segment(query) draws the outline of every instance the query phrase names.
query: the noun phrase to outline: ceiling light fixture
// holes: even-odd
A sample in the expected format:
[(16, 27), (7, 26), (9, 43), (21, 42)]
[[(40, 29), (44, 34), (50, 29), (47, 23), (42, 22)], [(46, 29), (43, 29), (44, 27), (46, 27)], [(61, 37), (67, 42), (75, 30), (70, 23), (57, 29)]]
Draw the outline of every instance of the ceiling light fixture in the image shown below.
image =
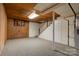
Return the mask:
[(28, 17), (29, 19), (33, 19), (39, 16), (34, 10)]

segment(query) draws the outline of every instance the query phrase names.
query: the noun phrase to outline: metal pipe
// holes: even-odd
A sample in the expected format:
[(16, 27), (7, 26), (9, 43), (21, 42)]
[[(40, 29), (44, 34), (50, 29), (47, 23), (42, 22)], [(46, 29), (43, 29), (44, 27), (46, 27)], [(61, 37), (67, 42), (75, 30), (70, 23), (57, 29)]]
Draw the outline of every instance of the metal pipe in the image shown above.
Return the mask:
[[(76, 33), (76, 18), (76, 13), (70, 3), (68, 3), (68, 4), (72, 11), (74, 15), (74, 33)], [(76, 39), (76, 34), (75, 35), (74, 39)]]
[[(69, 6), (74, 14), (74, 27), (76, 29), (76, 14), (70, 3), (68, 3)], [(68, 46), (69, 46), (69, 20), (68, 20)], [(55, 51), (62, 53), (63, 53), (57, 50)], [(54, 27), (53, 27), (53, 32), (54, 32)], [(54, 25), (54, 21), (53, 21), (53, 25)], [(54, 40), (53, 43), (54, 43)], [(53, 34), (55, 34), (53, 33)], [(53, 36), (55, 36), (53, 35)], [(74, 31), (75, 32), (75, 31)], [(54, 38), (53, 38), (54, 39)]]
[(53, 24), (53, 50), (55, 50), (55, 28), (54, 30), (55, 26), (55, 22), (54, 24), (55, 17), (55, 13), (52, 13), (53, 18), (52, 16), (53, 23), (52, 26)]
[(68, 21), (68, 47), (69, 45), (69, 19)]
[(75, 19), (73, 20), (76, 20), (76, 13), (70, 3), (68, 3), (69, 6), (74, 14)]

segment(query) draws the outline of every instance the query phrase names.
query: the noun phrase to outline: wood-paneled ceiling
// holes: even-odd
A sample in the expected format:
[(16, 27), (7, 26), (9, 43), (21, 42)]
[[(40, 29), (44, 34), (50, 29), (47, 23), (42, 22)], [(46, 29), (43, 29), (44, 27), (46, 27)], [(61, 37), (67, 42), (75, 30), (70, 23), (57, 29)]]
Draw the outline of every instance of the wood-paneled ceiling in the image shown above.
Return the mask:
[[(17, 19), (29, 21), (33, 21), (33, 20), (29, 20), (28, 18), (28, 14), (33, 10), (35, 10), (34, 7), (38, 4), (34, 3), (22, 3), (24, 4), (20, 3), (5, 3), (4, 6), (6, 10), (7, 16), (9, 18)], [(36, 17), (36, 20), (34, 20), (34, 21), (38, 22), (37, 21), (41, 21), (46, 19), (52, 16), (52, 12), (50, 12), (44, 15), (40, 15), (37, 19)], [(41, 12), (37, 10), (36, 10), (37, 12)]]
[(25, 20), (23, 19), (28, 20), (27, 15), (26, 17), (27, 12), (30, 12), (36, 4), (30, 3), (25, 4), (23, 3), (24, 4), (16, 3), (18, 4), (15, 3), (11, 4), (4, 4), (7, 14), (8, 18), (12, 18), (21, 19)]
[[(39, 15), (41, 16), (32, 21), (39, 21), (37, 22), (44, 21), (51, 21), (53, 17), (52, 13), (53, 15), (53, 12), (50, 12), (43, 15)], [(60, 17), (59, 16), (56, 12), (55, 15), (56, 17)]]

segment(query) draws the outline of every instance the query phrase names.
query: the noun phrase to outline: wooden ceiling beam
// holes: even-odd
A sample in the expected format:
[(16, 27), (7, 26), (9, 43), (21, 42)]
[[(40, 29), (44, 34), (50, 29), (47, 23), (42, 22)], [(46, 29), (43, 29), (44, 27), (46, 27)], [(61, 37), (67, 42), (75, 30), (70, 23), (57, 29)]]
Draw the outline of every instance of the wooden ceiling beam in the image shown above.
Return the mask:
[[(51, 11), (43, 15), (42, 15), (44, 13), (50, 9), (60, 4), (59, 3), (57, 3), (55, 5), (53, 5), (44, 10), (42, 12), (40, 12), (40, 14), (42, 16), (38, 17), (38, 19), (37, 20), (42, 21), (42, 20), (39, 20), (39, 18), (47, 21), (46, 19), (52, 17), (52, 13), (53, 13), (53, 11)], [(59, 17), (60, 15), (57, 14), (56, 12), (56, 15), (54, 16)], [(51, 13), (51, 15), (48, 14)], [(47, 15), (49, 15), (48, 18)], [(43, 17), (42, 19), (41, 17)], [(46, 16), (45, 15), (46, 15)], [(45, 19), (44, 19), (45, 18)]]
[[(10, 4), (4, 4), (7, 13), (8, 18), (16, 18), (16, 19), (22, 19), (22, 20), (26, 20), (26, 21), (33, 21), (28, 19), (28, 16), (26, 15), (29, 12), (29, 10), (33, 10), (36, 5), (38, 5), (36, 3), (32, 5), (31, 5), (28, 3), (28, 5), (30, 5), (30, 7), (25, 6), (27, 5), (27, 3), (22, 5), (22, 4), (17, 4), (15, 3), (15, 4), (11, 4), (11, 5)], [(39, 16), (38, 18), (34, 20), (34, 23), (35, 21), (38, 22), (44, 20), (44, 21), (46, 20), (47, 21), (46, 19), (48, 18), (51, 18), (52, 17), (52, 12), (49, 12), (49, 13)], [(53, 7), (54, 7), (59, 4), (52, 5), (52, 6), (47, 8), (48, 8), (43, 11), (41, 13), (43, 13), (49, 9)], [(15, 6), (15, 7), (12, 7), (12, 6)], [(25, 5), (24, 7), (23, 5)], [(13, 5), (11, 6), (11, 5)], [(29, 8), (31, 8), (29, 9)], [(23, 7), (22, 7), (23, 6)]]

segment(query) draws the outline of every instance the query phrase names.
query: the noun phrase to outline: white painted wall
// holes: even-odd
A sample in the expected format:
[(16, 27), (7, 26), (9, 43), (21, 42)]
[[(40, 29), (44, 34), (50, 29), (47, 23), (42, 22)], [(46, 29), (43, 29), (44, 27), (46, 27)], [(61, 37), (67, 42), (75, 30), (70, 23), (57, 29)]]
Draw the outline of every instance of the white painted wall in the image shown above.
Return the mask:
[[(69, 28), (70, 34), (69, 34), (69, 44), (71, 46), (79, 49), (79, 34), (77, 34), (77, 32), (76, 32), (78, 30), (74, 29), (74, 17), (69, 17), (69, 18), (67, 18), (70, 22), (69, 26), (70, 28)], [(78, 23), (76, 24), (79, 25)], [(78, 21), (77, 22), (78, 22)], [(74, 32), (75, 31), (75, 32)]]
[[(68, 31), (67, 33), (68, 29), (67, 25), (68, 25), (67, 21), (63, 20), (65, 19), (60, 18), (56, 20), (55, 23), (55, 42), (62, 43), (62, 44), (66, 44), (67, 46), (68, 42), (68, 36), (67, 38), (68, 33)], [(39, 38), (42, 38), (48, 40), (53, 41), (53, 24), (51, 24), (46, 30), (39, 35)]]
[(29, 37), (35, 37), (39, 35), (39, 23), (31, 22), (29, 22)]
[(45, 23), (41, 23), (40, 26), (40, 32), (44, 31), (47, 27), (47, 22), (43, 22)]
[(69, 18), (65, 18), (69, 20), (69, 45), (73, 47), (75, 47), (75, 42), (74, 35), (75, 37), (74, 32), (74, 17), (67, 17)]
[(55, 22), (55, 42), (57, 42), (63, 44), (68, 45), (68, 21), (67, 21), (63, 18), (62, 17), (58, 18)]
[(42, 38), (48, 40), (53, 41), (53, 24), (51, 24), (48, 28), (39, 35), (39, 38)]
[[(78, 44), (79, 46), (79, 40), (78, 39), (74, 39), (75, 34), (74, 33), (74, 17), (70, 17), (65, 19), (61, 18), (58, 18), (55, 22), (55, 42), (61, 43), (67, 45), (68, 45), (68, 25), (67, 21), (64, 20), (69, 20), (69, 45), (73, 47), (79, 47)], [(53, 24), (51, 24), (46, 30), (39, 35), (39, 38), (41, 38), (52, 41), (53, 39), (53, 33), (52, 35), (53, 31)], [(79, 38), (79, 36), (76, 37)]]

